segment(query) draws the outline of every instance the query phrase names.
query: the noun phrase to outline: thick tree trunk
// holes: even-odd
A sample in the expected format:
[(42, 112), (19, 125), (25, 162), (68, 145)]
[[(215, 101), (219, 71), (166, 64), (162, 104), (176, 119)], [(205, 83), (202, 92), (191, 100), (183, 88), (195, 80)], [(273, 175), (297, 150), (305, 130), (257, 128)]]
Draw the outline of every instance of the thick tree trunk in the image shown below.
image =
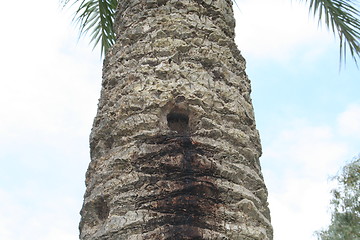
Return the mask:
[(250, 97), (250, 83), (245, 72), (245, 62), (234, 42), (234, 21), (231, 0), (121, 0), (116, 20), (116, 30), (119, 38), (104, 62), (102, 92), (90, 139), (91, 160), (86, 177), (86, 191), (81, 215), (80, 238), (84, 240), (119, 239), (272, 239), (272, 230), (267, 200), (267, 192), (261, 172), (259, 161), (261, 150), (259, 136), (255, 126), (253, 109)]

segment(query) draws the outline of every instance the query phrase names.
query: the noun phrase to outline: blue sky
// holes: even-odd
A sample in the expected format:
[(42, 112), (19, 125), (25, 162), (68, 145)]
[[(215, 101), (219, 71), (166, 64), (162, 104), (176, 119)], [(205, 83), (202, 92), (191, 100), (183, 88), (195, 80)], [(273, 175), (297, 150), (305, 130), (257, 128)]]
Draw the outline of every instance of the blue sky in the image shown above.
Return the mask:
[[(74, 240), (78, 238), (79, 213), (82, 203), (85, 171), (89, 162), (88, 137), (95, 114), (100, 91), (102, 62), (97, 48), (93, 53), (85, 38), (78, 41), (77, 31), (70, 22), (71, 11), (61, 11), (56, 1), (41, 0), (4, 2), (2, 9), (9, 9), (0, 15), (0, 23), (3, 35), (0, 41), (1, 56), (0, 61), (0, 105), (1, 109), (0, 130), (0, 240)], [(360, 153), (360, 72), (349, 58), (346, 67), (339, 71), (338, 44), (331, 33), (320, 29), (304, 7), (295, 1), (283, 0), (238, 0), (240, 11), (235, 8), (237, 20), (236, 41), (247, 62), (247, 72), (252, 82), (252, 96), (257, 122), (263, 145), (262, 168), (269, 191), (269, 199), (276, 240), (300, 240), (315, 239), (312, 233), (329, 222), (328, 205), (332, 183), (327, 179), (336, 172), (342, 164)]]

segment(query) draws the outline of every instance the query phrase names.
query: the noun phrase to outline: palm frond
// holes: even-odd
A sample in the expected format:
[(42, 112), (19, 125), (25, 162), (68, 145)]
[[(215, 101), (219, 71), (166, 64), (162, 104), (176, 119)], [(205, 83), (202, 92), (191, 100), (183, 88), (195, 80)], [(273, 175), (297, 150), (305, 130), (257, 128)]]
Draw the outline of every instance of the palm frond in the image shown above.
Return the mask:
[(357, 64), (357, 58), (360, 58), (360, 14), (358, 2), (357, 0), (304, 0), (309, 3), (309, 11), (312, 11), (314, 15), (319, 18), (319, 22), (324, 21), (326, 25), (333, 33), (338, 35), (340, 42), (340, 64), (342, 61), (346, 61), (346, 53), (349, 51), (356, 64)]
[(94, 49), (100, 42), (101, 50), (101, 54), (105, 54), (115, 42), (116, 38), (113, 25), (114, 21), (115, 13), (118, 2), (118, 0), (61, 0), (63, 7), (67, 6), (71, 1), (73, 5), (80, 4), (74, 15), (73, 21), (77, 23), (80, 29), (80, 36), (85, 35), (89, 33), (91, 37), (90, 42), (94, 44)]

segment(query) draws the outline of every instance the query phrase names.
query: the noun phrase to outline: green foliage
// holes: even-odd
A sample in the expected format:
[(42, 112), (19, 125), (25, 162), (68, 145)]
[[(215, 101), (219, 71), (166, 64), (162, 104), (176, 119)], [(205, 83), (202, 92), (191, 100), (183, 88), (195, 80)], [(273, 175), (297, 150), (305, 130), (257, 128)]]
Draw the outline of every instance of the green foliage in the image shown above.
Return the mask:
[[(94, 48), (100, 43), (101, 49), (101, 54), (106, 53), (109, 49), (115, 42), (116, 38), (114, 28), (113, 26), (116, 8), (117, 8), (118, 2), (117, 0), (72, 0), (73, 5), (79, 5), (74, 15), (73, 21), (74, 21), (79, 25), (80, 31), (80, 35), (86, 34), (90, 31), (91, 38), (90, 42), (94, 44)], [(60, 0), (64, 7), (69, 4), (70, 0)]]
[(349, 49), (350, 53), (356, 63), (359, 56), (360, 58), (360, 14), (358, 2), (357, 0), (306, 0), (304, 1), (309, 2), (310, 6), (309, 10), (313, 12), (314, 16), (318, 16), (319, 22), (323, 20), (328, 28), (332, 30), (333, 33), (338, 35), (340, 42), (340, 61), (345, 60), (346, 58), (347, 49)]
[[(328, 28), (332, 30), (334, 34), (337, 34), (340, 40), (340, 61), (346, 58), (346, 54), (348, 50), (356, 63), (360, 55), (360, 13), (358, 4), (358, 0), (301, 0), (309, 3), (309, 8), (321, 22), (323, 19)], [(94, 47), (99, 44), (101, 45), (101, 53), (106, 53), (110, 47), (114, 44), (116, 38), (113, 25), (116, 8), (118, 4), (118, 0), (60, 0), (64, 7), (71, 2), (74, 4), (80, 3), (78, 8), (74, 16), (74, 21), (79, 24), (80, 31), (80, 35), (87, 34), (90, 30), (91, 40), (94, 44)], [(237, 4), (236, 0), (233, 1)]]
[(340, 174), (339, 174), (333, 178), (338, 182), (338, 187), (331, 192), (333, 196), (330, 204), (331, 204), (332, 215), (331, 222), (327, 229), (316, 232), (316, 234), (319, 240), (360, 240), (360, 156), (344, 166)]

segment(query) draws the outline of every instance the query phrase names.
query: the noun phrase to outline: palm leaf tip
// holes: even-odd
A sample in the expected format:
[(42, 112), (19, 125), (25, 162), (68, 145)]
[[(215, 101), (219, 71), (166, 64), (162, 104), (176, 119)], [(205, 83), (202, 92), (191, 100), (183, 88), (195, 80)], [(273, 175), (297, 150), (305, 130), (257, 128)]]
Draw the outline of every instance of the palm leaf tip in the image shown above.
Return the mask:
[(324, 21), (327, 27), (332, 30), (333, 33), (338, 35), (340, 42), (340, 62), (345, 61), (346, 59), (346, 53), (349, 52), (357, 65), (357, 59), (360, 58), (360, 14), (358, 2), (357, 0), (304, 0), (309, 3), (310, 11), (312, 11), (315, 16), (318, 16), (319, 22)]
[(78, 26), (80, 31), (80, 36), (83, 36), (89, 33), (90, 35), (90, 43), (93, 43), (94, 48), (100, 44), (101, 50), (101, 55), (106, 54), (111, 47), (115, 42), (116, 37), (113, 25), (116, 8), (117, 8), (118, 0), (61, 0), (61, 4), (65, 7), (71, 2), (72, 2), (71, 6), (77, 5), (77, 9), (74, 15), (73, 20)]

